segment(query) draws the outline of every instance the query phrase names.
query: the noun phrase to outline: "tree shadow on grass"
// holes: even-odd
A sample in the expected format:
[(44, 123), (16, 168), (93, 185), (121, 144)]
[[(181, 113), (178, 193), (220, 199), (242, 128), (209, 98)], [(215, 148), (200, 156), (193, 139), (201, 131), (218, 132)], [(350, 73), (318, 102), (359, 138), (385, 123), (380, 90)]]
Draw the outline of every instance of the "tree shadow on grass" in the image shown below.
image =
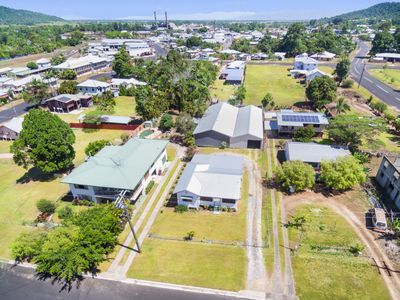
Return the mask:
[(28, 183), (32, 181), (37, 182), (37, 181), (42, 182), (48, 182), (52, 181), (56, 178), (55, 174), (51, 173), (45, 173), (41, 171), (37, 168), (33, 167), (34, 168), (29, 169), (25, 174), (16, 180), (17, 185), (18, 184), (24, 184)]

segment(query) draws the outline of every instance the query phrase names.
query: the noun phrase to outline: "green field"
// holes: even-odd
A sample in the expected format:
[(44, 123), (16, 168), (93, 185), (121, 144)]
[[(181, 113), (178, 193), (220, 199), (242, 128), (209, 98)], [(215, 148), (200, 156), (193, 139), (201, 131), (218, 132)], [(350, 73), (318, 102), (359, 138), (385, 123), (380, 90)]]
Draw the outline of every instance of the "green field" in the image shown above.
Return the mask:
[(223, 101), (227, 101), (234, 93), (237, 88), (238, 87), (234, 85), (224, 84), (225, 80), (223, 80), (217, 79), (214, 83), (211, 88), (211, 97)]
[(379, 80), (391, 86), (396, 89), (400, 89), (400, 70), (396, 69), (385, 69), (381, 68), (379, 69), (369, 69), (368, 72), (373, 76)]
[(0, 153), (9, 153), (10, 151), (10, 149), (9, 149), (12, 143), (12, 141), (8, 141), (0, 140)]
[(128, 277), (139, 279), (152, 280), (192, 286), (196, 286), (237, 291), (243, 289), (245, 284), (246, 262), (246, 253), (244, 248), (232, 246), (215, 245), (177, 241), (158, 240), (149, 238), (145, 240), (142, 248), (143, 253), (138, 255), (128, 272)]
[[(46, 179), (37, 172), (30, 173), (31, 180), (21, 182), (22, 179), (27, 177), (27, 171), (21, 167), (16, 166), (11, 159), (0, 159), (0, 257), (10, 258), (10, 251), (9, 247), (11, 243), (19, 233), (25, 230), (32, 230), (33, 227), (21, 225), (25, 221), (33, 221), (37, 215), (36, 203), (39, 199), (44, 198), (55, 201), (68, 191), (67, 185), (61, 184), (59, 178)], [(101, 130), (89, 132), (85, 132), (82, 130), (75, 129), (76, 141), (74, 146), (76, 153), (75, 164), (81, 164), (85, 158), (84, 149), (90, 141), (101, 139), (106, 139), (112, 141), (119, 138), (123, 131), (105, 130)]]
[(384, 282), (377, 271), (366, 258), (353, 256), (347, 249), (351, 246), (361, 242), (346, 220), (329, 209), (321, 206), (307, 206), (299, 207), (295, 212), (294, 216), (305, 216), (307, 221), (304, 226), (304, 232), (298, 229), (289, 228), (289, 236), (291, 247), (297, 245), (298, 249), (292, 259), (293, 268), (296, 285), (296, 293), (300, 299), (390, 299), (389, 295)]
[(290, 106), (299, 101), (304, 101), (305, 97), (304, 93), (305, 89), (297, 80), (290, 77), (288, 69), (288, 66), (276, 65), (248, 65), (246, 69), (245, 83), (244, 84), (247, 91), (246, 95), (245, 104), (261, 105), (261, 99), (269, 92), (273, 95), (276, 106)]

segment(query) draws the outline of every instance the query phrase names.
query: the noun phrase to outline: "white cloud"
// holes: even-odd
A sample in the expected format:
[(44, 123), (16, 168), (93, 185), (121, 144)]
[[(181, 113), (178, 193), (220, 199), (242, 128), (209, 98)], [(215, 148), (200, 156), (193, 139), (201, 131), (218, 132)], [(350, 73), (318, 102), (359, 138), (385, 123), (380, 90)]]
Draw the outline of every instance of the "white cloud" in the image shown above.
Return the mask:
[[(252, 19), (252, 17), (256, 16), (256, 13), (252, 11), (233, 11), (229, 12), (219, 11), (218, 12), (200, 13), (176, 14), (168, 14), (169, 19), (174, 20), (241, 20)], [(129, 20), (152, 20), (154, 16), (128, 16), (120, 19)], [(160, 18), (164, 18), (164, 13), (158, 14)]]

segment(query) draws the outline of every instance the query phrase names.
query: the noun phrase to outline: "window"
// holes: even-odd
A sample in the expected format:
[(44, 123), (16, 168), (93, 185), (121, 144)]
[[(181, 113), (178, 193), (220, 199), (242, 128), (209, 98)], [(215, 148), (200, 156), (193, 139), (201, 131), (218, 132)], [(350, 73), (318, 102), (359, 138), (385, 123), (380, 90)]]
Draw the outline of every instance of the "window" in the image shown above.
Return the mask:
[(188, 196), (181, 196), (181, 201), (186, 202), (187, 202), (191, 203), (192, 201), (192, 197)]
[(382, 171), (380, 174), (381, 177), (384, 177), (384, 173)]
[(387, 168), (389, 164), (390, 163), (386, 160), (383, 165), (385, 169), (386, 168)]
[(207, 202), (212, 202), (213, 200), (213, 198), (209, 197), (201, 197), (201, 199), (199, 200)]
[(232, 199), (224, 199), (223, 198), (222, 203), (229, 204), (235, 204), (236, 202), (236, 200)]

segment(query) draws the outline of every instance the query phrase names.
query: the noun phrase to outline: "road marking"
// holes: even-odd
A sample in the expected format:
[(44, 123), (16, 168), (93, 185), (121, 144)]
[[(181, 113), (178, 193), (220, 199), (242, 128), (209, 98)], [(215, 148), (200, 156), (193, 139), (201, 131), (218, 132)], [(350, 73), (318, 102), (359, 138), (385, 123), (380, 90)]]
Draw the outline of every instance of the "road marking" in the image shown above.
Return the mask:
[(377, 87), (387, 93), (389, 93), (387, 90), (378, 85), (377, 86)]
[(373, 83), (373, 81), (368, 78), (365, 78), (365, 80), (371, 83)]
[(400, 101), (400, 98), (398, 97), (395, 98), (399, 101)]
[(357, 67), (354, 67), (354, 69), (357, 75), (358, 73), (359, 75), (359, 69), (358, 71)]

